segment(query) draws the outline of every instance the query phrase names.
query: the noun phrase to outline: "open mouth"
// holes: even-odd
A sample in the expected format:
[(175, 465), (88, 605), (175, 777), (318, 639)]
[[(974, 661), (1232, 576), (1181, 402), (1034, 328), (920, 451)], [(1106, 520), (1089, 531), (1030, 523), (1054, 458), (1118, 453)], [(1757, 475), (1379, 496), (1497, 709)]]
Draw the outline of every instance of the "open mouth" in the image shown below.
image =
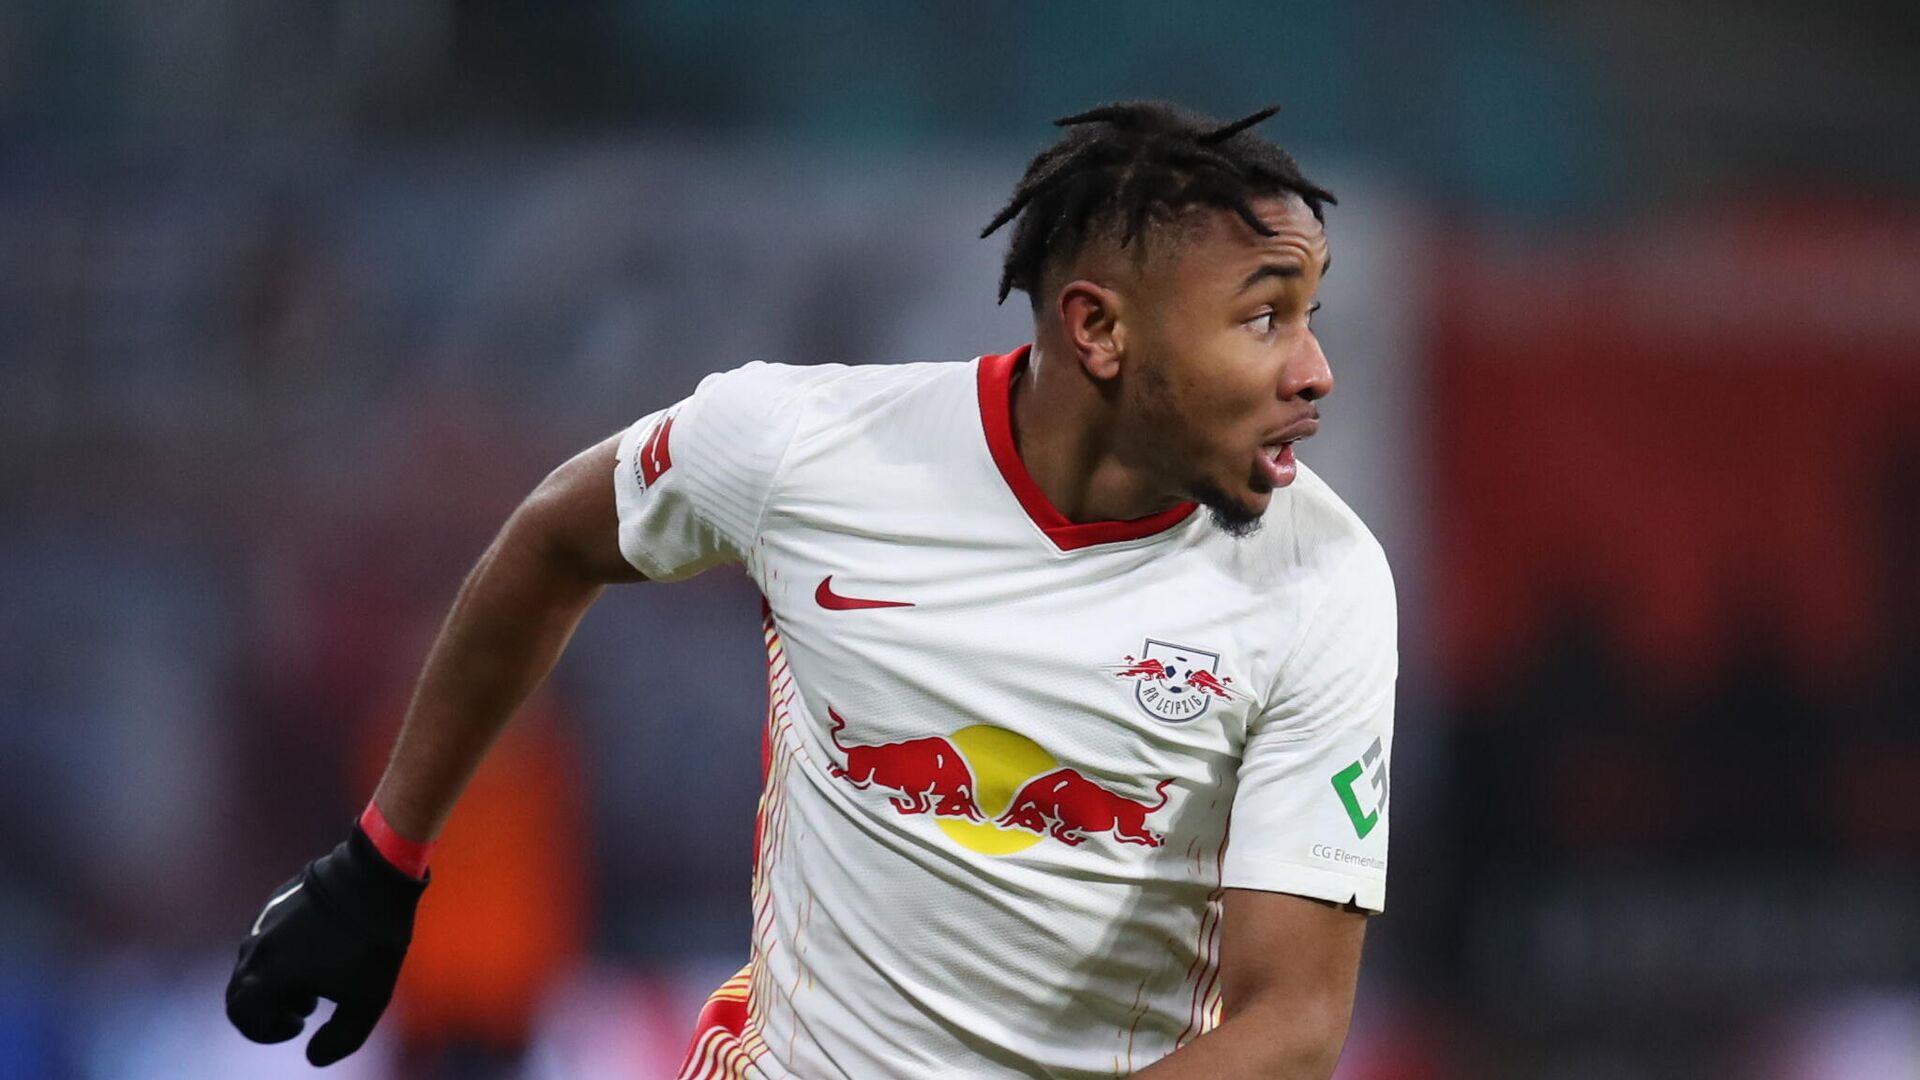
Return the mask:
[(1286, 487), (1297, 477), (1297, 463), (1294, 456), (1293, 445), (1298, 439), (1287, 439), (1262, 446), (1256, 459), (1260, 473), (1273, 488)]
[(1296, 443), (1317, 433), (1319, 422), (1318, 414), (1310, 413), (1272, 434), (1260, 446), (1255, 458), (1255, 487), (1259, 488), (1261, 479), (1271, 488), (1281, 488), (1290, 484), (1297, 478), (1298, 465), (1293, 451)]

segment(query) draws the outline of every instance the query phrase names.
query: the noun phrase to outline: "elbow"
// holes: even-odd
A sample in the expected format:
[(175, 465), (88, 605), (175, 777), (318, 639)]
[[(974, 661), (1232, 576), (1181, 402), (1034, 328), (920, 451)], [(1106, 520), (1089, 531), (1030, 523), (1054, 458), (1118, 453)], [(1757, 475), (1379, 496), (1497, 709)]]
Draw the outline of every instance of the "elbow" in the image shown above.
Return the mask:
[(1342, 1025), (1337, 1031), (1302, 1032), (1298, 1038), (1287, 1042), (1273, 1058), (1271, 1071), (1265, 1075), (1318, 1080), (1327, 1080), (1332, 1076), (1343, 1049), (1346, 1031)]
[(1320, 1002), (1308, 1004), (1271, 1000), (1250, 1003), (1246, 1008), (1223, 1017), (1247, 1029), (1259, 1051), (1261, 1064), (1258, 1075), (1323, 1080), (1331, 1076), (1341, 1055), (1348, 1032), (1351, 1003)]
[(1296, 1052), (1284, 1056), (1276, 1062), (1274, 1070), (1270, 1075), (1290, 1077), (1311, 1078), (1315, 1080), (1331, 1080), (1345, 1041), (1343, 1037), (1319, 1044), (1300, 1047)]

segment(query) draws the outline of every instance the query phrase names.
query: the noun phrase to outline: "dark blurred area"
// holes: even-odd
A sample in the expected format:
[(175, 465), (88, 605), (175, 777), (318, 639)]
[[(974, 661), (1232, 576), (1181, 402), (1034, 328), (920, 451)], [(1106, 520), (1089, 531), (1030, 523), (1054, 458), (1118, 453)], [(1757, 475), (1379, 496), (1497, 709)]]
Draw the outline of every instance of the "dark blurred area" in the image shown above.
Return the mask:
[[(269, 889), (340, 837), (370, 791), (427, 644), (460, 579), (520, 497), (569, 454), (747, 359), (868, 362), (968, 358), (1028, 339), (1024, 305), (994, 306), (1001, 242), (975, 239), (1060, 116), (1115, 97), (1167, 97), (1225, 117), (1281, 102), (1266, 131), (1339, 195), (1320, 332), (1340, 384), (1308, 459), (1380, 533), (1401, 583), (1403, 647), (1391, 912), (1376, 923), (1341, 1077), (1920, 1079), (1920, 147), (1920, 23), (1900, 4), (1465, 3), (976, 5), (447, 2), (74, 1), (0, 8), (0, 989), (0, 1077), (265, 1077), (309, 1072), (293, 1047), (252, 1047), (226, 1028), (219, 997), (235, 943)], [(454, 816), (395, 1012), (343, 1077), (632, 1077), (670, 1074), (702, 997), (745, 960), (763, 682), (756, 595), (742, 574), (609, 594)]]

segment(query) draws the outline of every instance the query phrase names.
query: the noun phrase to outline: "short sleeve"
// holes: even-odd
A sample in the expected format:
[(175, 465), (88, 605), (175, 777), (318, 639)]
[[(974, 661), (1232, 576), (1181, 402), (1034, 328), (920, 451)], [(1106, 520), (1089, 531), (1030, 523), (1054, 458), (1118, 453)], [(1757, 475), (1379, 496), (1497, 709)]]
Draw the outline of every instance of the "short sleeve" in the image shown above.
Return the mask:
[(707, 377), (688, 399), (637, 420), (620, 439), (614, 477), (620, 550), (629, 562), (652, 579), (666, 581), (686, 578), (715, 565), (745, 560), (753, 547), (761, 517), (786, 449), (798, 428), (802, 391), (820, 375), (820, 369), (757, 362)]
[(1278, 691), (1251, 726), (1239, 772), (1223, 874), (1224, 886), (1290, 893), (1383, 912), (1388, 858), (1389, 770), (1392, 748), (1397, 623), (1393, 583), (1383, 554), (1371, 536), (1329, 579), (1328, 588), (1281, 673)]

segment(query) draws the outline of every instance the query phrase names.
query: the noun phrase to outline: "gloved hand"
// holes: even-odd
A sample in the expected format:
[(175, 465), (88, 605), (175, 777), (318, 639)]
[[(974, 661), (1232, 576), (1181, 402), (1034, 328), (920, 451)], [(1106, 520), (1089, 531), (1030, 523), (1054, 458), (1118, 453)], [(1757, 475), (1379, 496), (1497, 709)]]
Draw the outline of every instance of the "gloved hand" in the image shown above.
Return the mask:
[(389, 1003), (411, 937), (416, 908), (427, 881), (410, 877), (387, 861), (357, 824), (349, 838), (325, 856), (308, 863), (299, 876), (274, 891), (241, 947), (226, 993), (227, 1017), (242, 1034), (255, 1042), (276, 1043), (297, 1037), (321, 996), (336, 1002), (335, 1014), (311, 1038), (305, 1053), (313, 1066), (327, 1066), (360, 1049)]

